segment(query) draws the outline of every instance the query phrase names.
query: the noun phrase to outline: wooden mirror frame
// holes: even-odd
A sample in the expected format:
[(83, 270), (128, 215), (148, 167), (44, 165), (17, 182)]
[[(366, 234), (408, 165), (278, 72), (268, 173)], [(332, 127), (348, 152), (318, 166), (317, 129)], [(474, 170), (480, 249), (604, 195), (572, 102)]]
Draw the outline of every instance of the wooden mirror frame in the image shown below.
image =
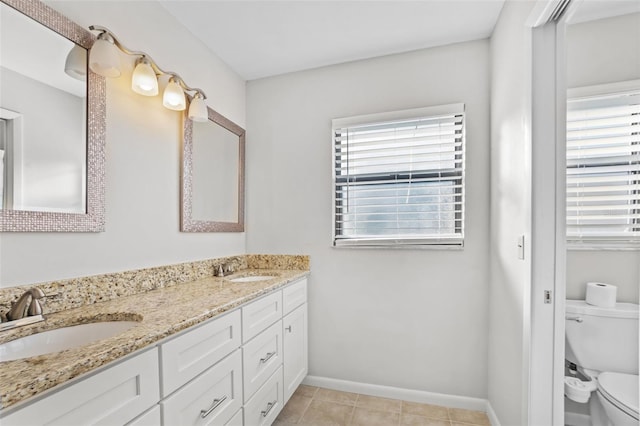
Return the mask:
[[(105, 78), (87, 69), (87, 128), (86, 141), (87, 147), (86, 170), (86, 213), (69, 213), (9, 210), (0, 209), (0, 232), (103, 232), (105, 227), (105, 145), (106, 123), (106, 87)], [(37, 0), (0, 0), (0, 2), (14, 9), (89, 51), (95, 40), (94, 35), (52, 8)]]
[(214, 123), (226, 129), (238, 137), (239, 160), (238, 169), (238, 216), (236, 222), (225, 222), (198, 220), (193, 219), (192, 213), (193, 203), (193, 121), (189, 119), (186, 110), (183, 117), (183, 141), (181, 165), (181, 232), (244, 232), (244, 207), (245, 135), (245, 130), (209, 107), (207, 107), (209, 121)]

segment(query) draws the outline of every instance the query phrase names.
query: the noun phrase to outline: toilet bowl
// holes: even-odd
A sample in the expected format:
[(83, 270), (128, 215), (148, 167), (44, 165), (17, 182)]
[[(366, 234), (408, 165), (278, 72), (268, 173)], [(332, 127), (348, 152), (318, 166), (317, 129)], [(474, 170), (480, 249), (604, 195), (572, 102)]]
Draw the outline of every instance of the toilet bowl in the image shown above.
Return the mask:
[(597, 393), (597, 397), (604, 410), (612, 426), (638, 426), (639, 422), (638, 406), (639, 392), (638, 388), (639, 384), (639, 380), (638, 375), (608, 372), (604, 372), (598, 376)]

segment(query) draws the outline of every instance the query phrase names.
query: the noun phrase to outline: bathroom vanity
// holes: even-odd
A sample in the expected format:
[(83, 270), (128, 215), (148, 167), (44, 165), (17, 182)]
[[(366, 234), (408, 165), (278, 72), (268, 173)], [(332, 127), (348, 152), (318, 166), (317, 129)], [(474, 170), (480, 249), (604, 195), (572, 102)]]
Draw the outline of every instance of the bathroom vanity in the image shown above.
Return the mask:
[[(44, 325), (35, 324), (24, 329), (95, 321), (120, 319), (139, 321), (138, 325), (115, 336), (81, 347), (35, 357), (0, 363), (2, 409), (0, 423), (4, 425), (75, 424), (188, 425), (192, 424), (241, 425), (271, 424), (307, 373), (307, 270), (247, 269), (228, 277), (211, 277), (51, 314)], [(264, 279), (250, 280), (254, 275), (262, 275)]]

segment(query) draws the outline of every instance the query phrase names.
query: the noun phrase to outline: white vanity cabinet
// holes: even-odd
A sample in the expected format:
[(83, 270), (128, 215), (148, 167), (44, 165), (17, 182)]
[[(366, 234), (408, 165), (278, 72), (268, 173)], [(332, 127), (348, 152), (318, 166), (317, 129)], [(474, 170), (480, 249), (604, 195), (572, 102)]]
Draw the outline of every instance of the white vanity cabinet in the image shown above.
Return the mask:
[(159, 398), (159, 376), (157, 348), (154, 347), (84, 379), (74, 384), (34, 402), (26, 407), (0, 419), (0, 425), (5, 426), (23, 425), (27, 426), (42, 425), (78, 426), (85, 425), (124, 425), (157, 403)]
[(0, 419), (0, 426), (27, 425), (85, 425), (176, 426), (202, 425), (247, 426), (270, 425), (307, 373), (307, 279), (303, 278), (220, 316), (193, 327), (150, 348), (50, 394)]
[(307, 307), (307, 283), (306, 278), (283, 289), (283, 343), (284, 401), (288, 401), (290, 397), (306, 376), (308, 372), (308, 340)]
[(289, 399), (308, 373), (308, 348), (307, 325), (307, 304), (305, 303), (283, 318), (283, 345), (284, 349), (283, 356), (284, 378), (284, 396), (286, 402)]

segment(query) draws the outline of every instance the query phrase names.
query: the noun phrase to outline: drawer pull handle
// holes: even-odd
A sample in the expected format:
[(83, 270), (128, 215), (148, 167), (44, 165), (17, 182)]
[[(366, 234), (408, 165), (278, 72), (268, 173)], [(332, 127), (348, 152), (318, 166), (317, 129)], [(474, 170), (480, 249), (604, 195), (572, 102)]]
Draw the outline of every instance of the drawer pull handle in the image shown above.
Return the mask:
[(278, 400), (274, 400), (276, 401), (270, 402), (267, 405), (267, 409), (263, 411), (261, 411), (261, 415), (264, 417), (267, 417), (269, 413), (276, 404)]
[(211, 407), (207, 410), (201, 410), (200, 414), (201, 418), (205, 418), (219, 406), (227, 399), (226, 395), (219, 399), (214, 399)]
[(293, 331), (292, 330), (292, 326), (290, 324), (289, 326), (284, 329), (287, 330), (289, 332)]
[(276, 355), (276, 352), (269, 352), (265, 357), (260, 359), (260, 363), (265, 363), (275, 355)]

